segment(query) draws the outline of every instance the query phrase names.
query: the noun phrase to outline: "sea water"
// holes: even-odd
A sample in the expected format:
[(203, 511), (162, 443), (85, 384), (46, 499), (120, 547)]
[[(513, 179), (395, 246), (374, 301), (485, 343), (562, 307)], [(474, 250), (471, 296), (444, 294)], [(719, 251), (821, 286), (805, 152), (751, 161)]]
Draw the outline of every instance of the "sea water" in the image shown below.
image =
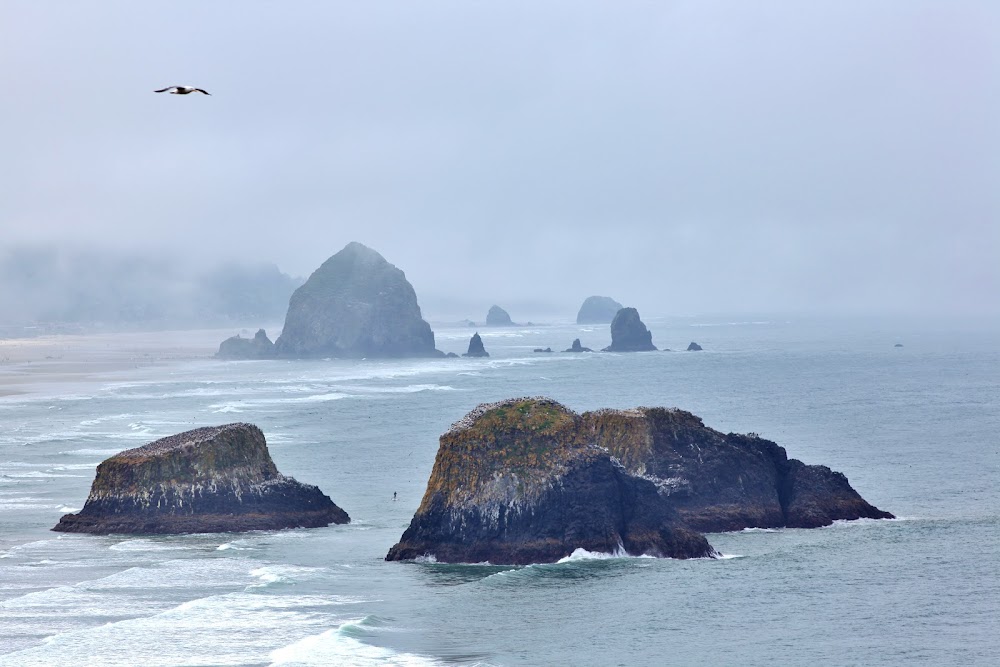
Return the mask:
[[(567, 348), (574, 337), (595, 350), (609, 343), (608, 327), (566, 325), (482, 330), (490, 359), (222, 362), (201, 355), (0, 399), (0, 665), (754, 665), (995, 664), (1000, 655), (1000, 347), (996, 333), (819, 325), (796, 321), (652, 321), (655, 344), (681, 350), (696, 339), (706, 351), (617, 354), (533, 354), (533, 347)], [(866, 500), (899, 516), (899, 520), (842, 522), (816, 530), (752, 530), (708, 536), (725, 558), (684, 561), (577, 552), (557, 563), (527, 567), (383, 562), (420, 502), (442, 432), (480, 402), (525, 395), (546, 395), (578, 411), (602, 407), (675, 406), (692, 411), (721, 432), (756, 432), (785, 446), (790, 456), (843, 471)], [(352, 516), (351, 524), (320, 529), (150, 537), (68, 535), (48, 532), (62, 514), (82, 508), (98, 462), (117, 452), (185, 429), (236, 421), (261, 426), (280, 471), (318, 486)], [(437, 327), (438, 348), (462, 353), (473, 329)]]

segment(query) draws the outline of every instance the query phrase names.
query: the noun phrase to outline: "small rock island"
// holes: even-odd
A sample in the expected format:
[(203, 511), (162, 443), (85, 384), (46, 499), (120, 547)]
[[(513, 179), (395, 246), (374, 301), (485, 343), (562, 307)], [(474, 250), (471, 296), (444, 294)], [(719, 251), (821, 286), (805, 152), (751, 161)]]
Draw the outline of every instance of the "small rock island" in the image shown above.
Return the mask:
[(85, 506), (79, 513), (64, 515), (52, 530), (63, 532), (103, 534), (167, 534), (267, 530), (300, 527), (317, 527), (350, 522), (349, 515), (318, 489), (280, 474), (270, 456), (263, 433), (253, 424), (236, 423), (219, 426), (200, 428), (164, 438), (110, 457), (100, 464)]
[(463, 357), (488, 358), (490, 355), (485, 349), (480, 335), (476, 332), (470, 339), (468, 351), (462, 355)]
[(275, 358), (274, 343), (269, 339), (264, 329), (259, 329), (253, 339), (243, 338), (238, 334), (222, 342), (218, 351), (215, 356), (224, 359), (264, 359)]
[(512, 399), (478, 406), (443, 435), (423, 500), (399, 542), (389, 550), (386, 560), (410, 560), (428, 556), (443, 562), (510, 564), (554, 562), (580, 549), (596, 552), (681, 558), (715, 556), (715, 552), (701, 532), (731, 531), (751, 527), (819, 527), (841, 519), (892, 518), (891, 514), (869, 504), (852, 488), (843, 474), (788, 458), (783, 447), (755, 435), (723, 434), (705, 426), (697, 416), (679, 409), (644, 408), (576, 413), (546, 397)]

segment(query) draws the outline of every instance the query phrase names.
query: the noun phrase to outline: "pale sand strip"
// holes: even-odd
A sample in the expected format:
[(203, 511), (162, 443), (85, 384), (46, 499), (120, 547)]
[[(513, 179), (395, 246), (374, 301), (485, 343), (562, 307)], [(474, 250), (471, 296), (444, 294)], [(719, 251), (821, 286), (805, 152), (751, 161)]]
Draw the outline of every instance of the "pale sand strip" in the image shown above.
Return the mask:
[(242, 330), (234, 329), (212, 330), (57, 335), (18, 339), (0, 339), (0, 398), (52, 388), (54, 384), (81, 383), (114, 373), (174, 361), (212, 358), (222, 340)]

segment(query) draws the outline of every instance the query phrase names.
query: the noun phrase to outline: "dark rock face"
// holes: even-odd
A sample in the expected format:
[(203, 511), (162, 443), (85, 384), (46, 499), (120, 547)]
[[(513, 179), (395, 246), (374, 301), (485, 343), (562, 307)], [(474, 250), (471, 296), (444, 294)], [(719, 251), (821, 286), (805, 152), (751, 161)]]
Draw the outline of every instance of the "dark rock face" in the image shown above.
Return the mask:
[(704, 537), (679, 524), (672, 508), (662, 501), (653, 482), (630, 475), (603, 450), (580, 436), (581, 417), (552, 400), (514, 399), (477, 407), (441, 437), (439, 450), (424, 498), (407, 530), (385, 559), (404, 560), (430, 555), (443, 562), (489, 562), (499, 564), (554, 562), (580, 548), (596, 552), (621, 552), (683, 558), (711, 556), (714, 552)]
[(141, 447), (121, 452), (101, 463), (84, 508), (79, 513), (63, 515), (54, 531), (101, 534), (122, 533), (159, 534), (239, 531), (324, 526), (334, 523), (349, 523), (349, 516), (316, 487), (300, 483), (279, 473), (268, 453), (263, 433), (254, 425), (238, 423), (197, 429), (158, 440)]
[(641, 320), (638, 311), (634, 308), (622, 308), (615, 316), (611, 324), (612, 344), (602, 351), (620, 352), (643, 351), (654, 351), (658, 349), (651, 343), (651, 334)]
[(477, 332), (471, 337), (467, 353), (461, 355), (464, 357), (489, 357), (489, 354), (486, 352), (480, 335)]
[(237, 335), (223, 341), (215, 356), (219, 358), (236, 359), (266, 359), (275, 357), (274, 345), (267, 336), (264, 329), (259, 329), (253, 339), (247, 339)]
[(704, 349), (697, 343), (692, 341), (687, 348), (687, 351), (701, 351)]
[(339, 357), (354, 358), (437, 357), (444, 356), (434, 348), (434, 335), (428, 323), (422, 319), (415, 292), (402, 271), (386, 261), (379, 253), (359, 243), (351, 243), (322, 264), (291, 297), (282, 333), (275, 344), (275, 352), (282, 357)]
[(623, 308), (623, 305), (609, 297), (601, 296), (589, 296), (582, 304), (576, 319), (577, 324), (607, 324), (612, 322), (617, 312)]
[(582, 352), (592, 352), (591, 348), (583, 347), (579, 338), (573, 340), (573, 342), (570, 348), (564, 351), (567, 352), (575, 352), (573, 353)]
[(705, 426), (700, 418), (682, 410), (659, 408), (639, 408), (632, 410), (603, 410), (582, 415), (585, 430), (601, 445), (618, 458), (628, 471), (656, 483), (662, 497), (672, 505), (686, 524), (696, 530), (711, 532), (738, 530), (749, 527), (820, 527), (839, 519), (892, 518), (890, 514), (870, 505), (849, 485), (845, 476), (824, 466), (809, 466), (787, 456), (786, 451), (775, 443), (753, 435), (723, 434)]
[(503, 309), (496, 305), (493, 305), (489, 310), (486, 319), (486, 325), (491, 326), (515, 326), (508, 313)]

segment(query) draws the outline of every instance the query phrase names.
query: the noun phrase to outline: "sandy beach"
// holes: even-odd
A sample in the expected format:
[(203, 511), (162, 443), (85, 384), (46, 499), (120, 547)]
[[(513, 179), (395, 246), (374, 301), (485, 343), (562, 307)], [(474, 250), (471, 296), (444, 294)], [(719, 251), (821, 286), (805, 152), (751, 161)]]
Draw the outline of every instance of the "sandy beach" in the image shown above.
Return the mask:
[(0, 397), (54, 389), (53, 385), (74, 384), (93, 379), (113, 379), (115, 374), (167, 362), (211, 357), (217, 350), (220, 342), (238, 331), (245, 336), (254, 332), (233, 329), (57, 335), (12, 339), (0, 339)]

